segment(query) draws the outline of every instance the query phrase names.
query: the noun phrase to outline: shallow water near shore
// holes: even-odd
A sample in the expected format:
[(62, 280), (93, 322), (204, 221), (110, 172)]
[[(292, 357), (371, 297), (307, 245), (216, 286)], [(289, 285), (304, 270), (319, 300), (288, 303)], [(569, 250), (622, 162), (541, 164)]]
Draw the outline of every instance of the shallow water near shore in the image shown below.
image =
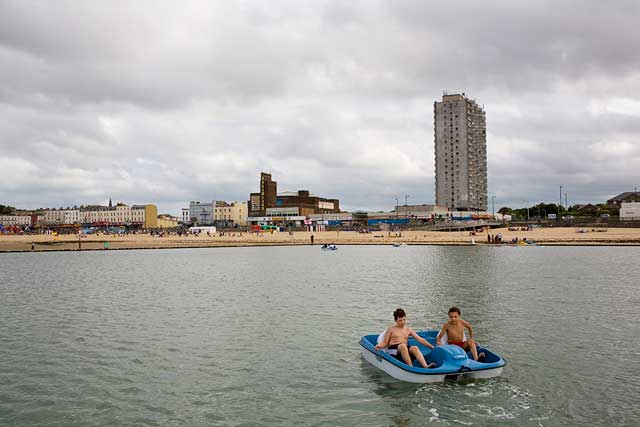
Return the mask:
[[(559, 426), (564, 425), (635, 425), (640, 415), (640, 293), (638, 289), (640, 247), (540, 247), (340, 246), (338, 251), (324, 252), (317, 246), (46, 253), (0, 254), (0, 425), (31, 426), (166, 425), (372, 425), (376, 426), (469, 425)], [(392, 323), (392, 310), (403, 306), (413, 329), (433, 329), (446, 322), (446, 311), (452, 304), (462, 308), (462, 317), (472, 323), (477, 341), (507, 358), (508, 363), (501, 378), (430, 385), (401, 384), (362, 360), (358, 340), (362, 335), (379, 332)]]

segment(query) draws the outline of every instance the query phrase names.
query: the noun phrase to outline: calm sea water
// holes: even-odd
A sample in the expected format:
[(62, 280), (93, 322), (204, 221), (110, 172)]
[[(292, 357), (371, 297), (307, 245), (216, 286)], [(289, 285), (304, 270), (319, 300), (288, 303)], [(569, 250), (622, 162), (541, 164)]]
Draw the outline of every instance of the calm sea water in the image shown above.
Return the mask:
[[(0, 426), (58, 426), (339, 425), (343, 426), (500, 425), (537, 426), (585, 425), (637, 425), (640, 419), (640, 265), (640, 248), (588, 247), (443, 247), (342, 246), (337, 252), (323, 252), (317, 247), (240, 248), (0, 254)], [(414, 329), (437, 328), (444, 322), (450, 305), (461, 306), (463, 318), (473, 323), (477, 340), (507, 358), (508, 365), (499, 379), (425, 385), (403, 384), (367, 364), (360, 355), (360, 336), (381, 331), (392, 322), (392, 311), (403, 306)]]

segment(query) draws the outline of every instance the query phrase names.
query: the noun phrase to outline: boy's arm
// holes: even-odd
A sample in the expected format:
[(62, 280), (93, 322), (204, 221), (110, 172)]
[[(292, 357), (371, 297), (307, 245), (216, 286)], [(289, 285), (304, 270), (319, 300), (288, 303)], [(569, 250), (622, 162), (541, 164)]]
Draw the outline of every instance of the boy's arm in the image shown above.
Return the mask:
[(436, 338), (436, 345), (441, 345), (441, 340), (442, 336), (446, 333), (447, 325), (447, 323), (445, 323), (438, 334)]
[(410, 333), (410, 335), (416, 339), (417, 341), (426, 346), (432, 349), (436, 348), (426, 340), (420, 336), (413, 330), (411, 328)]
[(467, 328), (469, 332), (469, 339), (473, 339), (473, 331), (470, 323), (466, 321), (462, 320), (462, 322), (463, 326)]

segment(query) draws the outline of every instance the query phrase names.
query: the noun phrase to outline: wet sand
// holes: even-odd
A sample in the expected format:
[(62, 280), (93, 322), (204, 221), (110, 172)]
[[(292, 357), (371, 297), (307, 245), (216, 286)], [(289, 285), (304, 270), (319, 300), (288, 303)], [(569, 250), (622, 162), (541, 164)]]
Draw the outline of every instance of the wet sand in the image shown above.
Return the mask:
[[(405, 231), (398, 233), (383, 231), (368, 233), (326, 231), (328, 232), (294, 232), (292, 236), (288, 232), (272, 233), (234, 233), (221, 236), (172, 236), (156, 237), (145, 234), (123, 236), (105, 235), (88, 235), (79, 240), (76, 235), (54, 236), (50, 235), (20, 236), (0, 235), (0, 252), (31, 251), (32, 243), (35, 251), (74, 250), (97, 250), (103, 250), (107, 241), (109, 250), (122, 249), (146, 249), (208, 247), (289, 245), (309, 245), (313, 233), (315, 245), (326, 243), (390, 245), (394, 243), (444, 245), (470, 245), (472, 239), (479, 245), (492, 244), (487, 241), (487, 231), (471, 236), (468, 231), (455, 232)], [(601, 232), (589, 230), (585, 233), (578, 233), (576, 228), (541, 228), (530, 231), (513, 231), (503, 228), (490, 230), (491, 234), (503, 233), (503, 241), (507, 242), (514, 238), (531, 240), (544, 245), (640, 245), (640, 228), (613, 228)]]

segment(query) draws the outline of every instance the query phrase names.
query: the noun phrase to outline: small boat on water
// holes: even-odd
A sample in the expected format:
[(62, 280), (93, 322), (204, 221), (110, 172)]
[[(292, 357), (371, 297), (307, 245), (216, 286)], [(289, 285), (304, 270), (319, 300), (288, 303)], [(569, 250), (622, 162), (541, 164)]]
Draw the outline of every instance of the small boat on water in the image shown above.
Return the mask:
[(334, 244), (324, 244), (321, 246), (321, 250), (325, 250), (332, 251), (336, 250), (339, 248)]
[[(413, 366), (409, 366), (383, 350), (375, 350), (379, 334), (363, 336), (360, 341), (363, 356), (369, 363), (385, 372), (394, 378), (402, 381), (416, 383), (425, 383), (440, 382), (446, 380), (458, 380), (464, 378), (490, 378), (500, 376), (506, 363), (503, 358), (484, 347), (477, 345), (478, 353), (484, 353), (485, 357), (480, 361), (474, 361), (470, 355), (457, 345), (445, 345), (437, 346), (432, 350), (410, 337), (408, 344), (410, 346), (417, 345), (427, 362), (437, 364), (432, 368), (423, 368), (415, 360)], [(420, 336), (434, 345), (438, 333), (437, 329), (417, 332)]]
[(520, 246), (532, 245), (536, 245), (536, 242), (529, 240), (519, 240), (516, 244)]

